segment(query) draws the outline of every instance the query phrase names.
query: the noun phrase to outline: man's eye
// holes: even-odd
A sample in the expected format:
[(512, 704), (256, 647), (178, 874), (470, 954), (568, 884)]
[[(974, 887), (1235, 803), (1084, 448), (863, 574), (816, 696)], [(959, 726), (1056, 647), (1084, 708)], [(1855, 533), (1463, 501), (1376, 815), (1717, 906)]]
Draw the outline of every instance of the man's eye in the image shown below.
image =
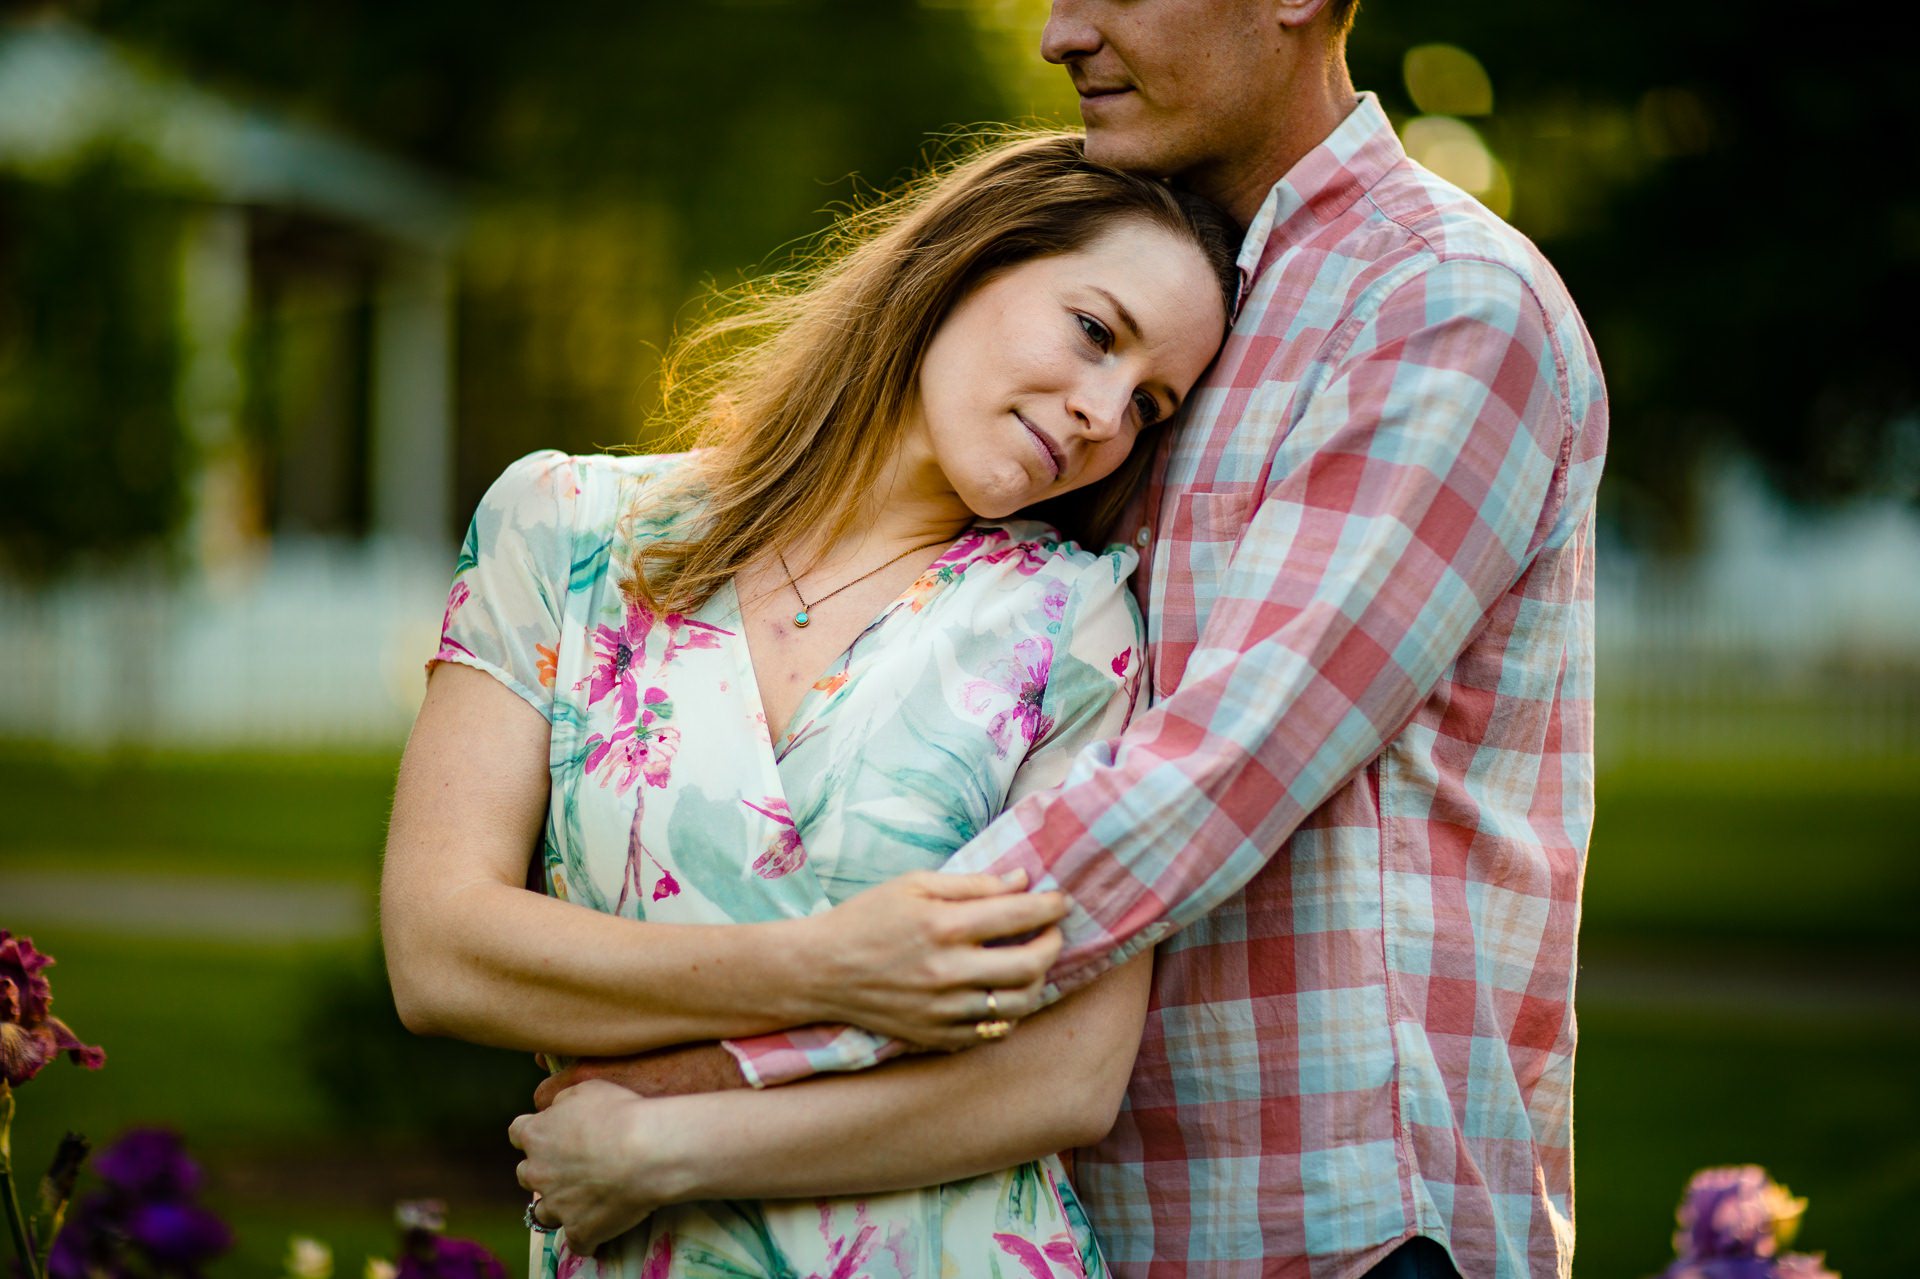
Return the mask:
[(1109, 329), (1093, 317), (1082, 314), (1077, 317), (1084, 333), (1100, 350), (1105, 351), (1112, 345), (1112, 335)]
[(1135, 409), (1143, 426), (1153, 425), (1160, 417), (1160, 407), (1158, 401), (1148, 392), (1142, 390), (1136, 392), (1134, 396)]

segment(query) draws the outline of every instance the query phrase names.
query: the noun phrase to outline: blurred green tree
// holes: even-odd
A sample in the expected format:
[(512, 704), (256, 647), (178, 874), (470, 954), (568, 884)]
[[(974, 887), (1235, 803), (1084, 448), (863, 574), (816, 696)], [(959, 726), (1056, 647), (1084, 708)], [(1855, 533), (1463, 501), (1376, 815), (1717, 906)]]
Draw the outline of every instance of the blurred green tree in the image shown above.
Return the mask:
[(588, 449), (634, 442), (652, 399), (655, 350), (669, 339), (675, 311), (710, 279), (724, 283), (826, 224), (826, 206), (858, 196), (858, 181), (883, 186), (917, 165), (933, 138), (958, 126), (1005, 117), (1008, 104), (984, 65), (981, 34), (965, 12), (885, 0), (755, 0), (622, 4), (567, 0), (537, 9), (428, 0), (401, 6), (320, 0), (243, 7), (224, 0), (98, 0), (83, 15), (101, 33), (159, 55), (212, 87), (326, 121), (466, 185), (478, 209), (461, 272), (457, 414), (460, 425), (456, 509), (464, 513), (506, 461), (536, 446)]
[[(709, 276), (724, 280), (824, 223), (823, 206), (854, 193), (844, 174), (885, 186), (950, 125), (1017, 114), (1033, 81), (1006, 73), (1002, 4), (889, 0), (562, 0), (544, 7), (318, 0), (241, 7), (227, 0), (90, 0), (80, 15), (103, 33), (153, 51), (212, 85), (330, 122), (468, 184), (481, 210), (464, 269), (461, 305), (461, 506), (510, 458), (537, 443), (582, 448), (632, 441), (650, 397), (648, 346), (666, 341), (675, 311)], [(1511, 217), (1560, 267), (1592, 326), (1615, 400), (1608, 505), (1629, 532), (1651, 543), (1686, 544), (1697, 460), (1729, 444), (1759, 455), (1786, 493), (1812, 500), (1873, 491), (1920, 499), (1920, 392), (1907, 301), (1920, 286), (1920, 179), (1895, 151), (1920, 118), (1885, 0), (1832, 13), (1802, 39), (1807, 13), (1784, 6), (1627, 8), (1583, 0), (1548, 7), (1516, 0), (1366, 0), (1351, 46), (1356, 82), (1379, 91), (1400, 120), (1418, 113), (1403, 80), (1407, 50), (1439, 42), (1468, 49), (1488, 71), (1492, 110), (1471, 120), (1511, 178)]]
[(191, 457), (174, 402), (182, 349), (177, 331), (171, 221), (149, 196), (135, 195), (126, 165), (103, 153), (56, 182), (0, 181), (0, 562), (27, 577), (43, 577), (82, 560), (115, 560), (174, 531), (184, 515), (184, 484)]
[(1915, 358), (1914, 296), (1920, 293), (1920, 178), (1905, 154), (1920, 118), (1909, 84), (1911, 55), (1885, 0), (1809, 12), (1782, 4), (1631, 6), (1576, 0), (1546, 6), (1518, 0), (1365, 0), (1351, 50), (1356, 82), (1383, 90), (1391, 108), (1412, 112), (1401, 74), (1404, 51), (1431, 41), (1464, 46), (1486, 66), (1496, 95), (1486, 137), (1514, 172), (1513, 222), (1543, 244), (1587, 316), (1609, 380), (1614, 425), (1604, 502), (1640, 541), (1686, 543), (1697, 458), (1731, 444), (1754, 453), (1787, 495), (1813, 501), (1869, 491), (1920, 501), (1920, 361)]

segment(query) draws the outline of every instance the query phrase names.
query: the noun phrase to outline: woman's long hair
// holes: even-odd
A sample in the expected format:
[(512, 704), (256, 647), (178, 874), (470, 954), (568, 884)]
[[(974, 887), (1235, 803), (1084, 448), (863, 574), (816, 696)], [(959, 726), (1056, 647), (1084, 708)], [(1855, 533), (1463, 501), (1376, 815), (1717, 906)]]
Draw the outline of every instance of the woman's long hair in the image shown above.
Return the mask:
[[(823, 241), (811, 266), (751, 285), (669, 351), (663, 371), (663, 416), (670, 438), (698, 449), (686, 483), (699, 494), (700, 515), (685, 535), (646, 543), (634, 556), (628, 591), (657, 610), (690, 613), (767, 548), (831, 542), (854, 526), (893, 455), (914, 397), (922, 358), (935, 332), (957, 304), (995, 273), (1030, 260), (1080, 249), (1126, 218), (1144, 219), (1192, 241), (1213, 268), (1229, 315), (1236, 301), (1235, 231), (1220, 210), (1157, 181), (1090, 162), (1078, 134), (1037, 133), (999, 141), (925, 175), (897, 194), (841, 219)], [(1097, 542), (1125, 504), (1154, 450), (1144, 443), (1112, 477), (1046, 504), (1046, 514), (1072, 536)]]

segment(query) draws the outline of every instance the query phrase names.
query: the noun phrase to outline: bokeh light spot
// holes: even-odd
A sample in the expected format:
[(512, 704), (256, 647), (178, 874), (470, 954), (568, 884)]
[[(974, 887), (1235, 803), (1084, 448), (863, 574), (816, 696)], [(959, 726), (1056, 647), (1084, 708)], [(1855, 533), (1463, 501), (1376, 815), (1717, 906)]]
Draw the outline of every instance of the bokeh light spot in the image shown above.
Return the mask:
[(1407, 153), (1417, 162), (1481, 200), (1489, 209), (1503, 218), (1509, 215), (1512, 202), (1511, 182), (1505, 168), (1491, 152), (1476, 130), (1466, 122), (1446, 116), (1421, 116), (1408, 123), (1401, 132)]
[(1490, 79), (1479, 60), (1466, 50), (1451, 44), (1424, 44), (1409, 49), (1403, 58), (1403, 74), (1410, 97), (1420, 111), (1429, 115), (1480, 116), (1491, 114), (1493, 107), (1493, 92)]
[(1636, 113), (1636, 126), (1642, 146), (1648, 154), (1658, 158), (1699, 154), (1711, 149), (1717, 139), (1713, 113), (1696, 93), (1683, 88), (1660, 88), (1648, 91), (1640, 99)]

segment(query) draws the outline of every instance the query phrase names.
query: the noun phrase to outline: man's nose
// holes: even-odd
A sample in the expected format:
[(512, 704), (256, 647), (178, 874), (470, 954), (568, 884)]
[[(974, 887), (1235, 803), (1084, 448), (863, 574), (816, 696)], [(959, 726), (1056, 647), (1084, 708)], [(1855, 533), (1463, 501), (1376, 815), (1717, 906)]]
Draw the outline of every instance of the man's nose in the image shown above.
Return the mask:
[(1098, 50), (1101, 41), (1097, 31), (1088, 19), (1087, 6), (1082, 0), (1054, 0), (1042, 33), (1041, 50), (1044, 61), (1061, 65), (1072, 59), (1089, 56)]

